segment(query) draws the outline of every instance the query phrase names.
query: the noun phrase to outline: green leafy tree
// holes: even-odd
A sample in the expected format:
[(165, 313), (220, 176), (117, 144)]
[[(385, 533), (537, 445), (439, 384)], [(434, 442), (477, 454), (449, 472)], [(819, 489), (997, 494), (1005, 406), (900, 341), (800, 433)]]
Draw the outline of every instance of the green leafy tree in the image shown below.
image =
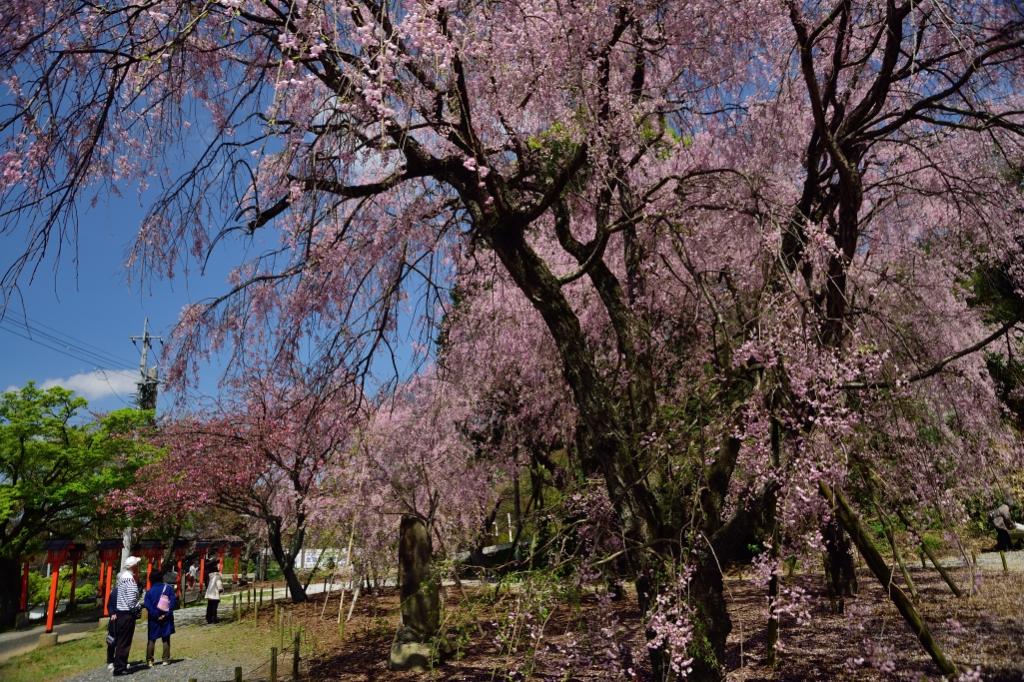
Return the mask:
[(153, 449), (144, 434), (152, 427), (152, 412), (124, 408), (101, 416), (89, 414), (85, 399), (59, 387), (42, 390), (31, 382), (19, 390), (0, 395), (0, 564), (0, 623), (11, 624), (17, 611), (20, 591), (19, 565), (22, 557), (39, 549), (48, 536), (79, 536), (112, 521), (102, 502), (110, 494), (131, 484), (135, 471), (152, 457)]

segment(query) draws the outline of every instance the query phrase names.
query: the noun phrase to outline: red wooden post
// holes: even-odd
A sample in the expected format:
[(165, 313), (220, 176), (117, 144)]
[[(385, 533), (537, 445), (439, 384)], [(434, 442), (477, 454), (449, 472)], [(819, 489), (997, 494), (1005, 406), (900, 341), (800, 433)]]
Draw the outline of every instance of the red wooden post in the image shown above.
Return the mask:
[[(147, 560), (146, 581), (146, 590), (150, 589), (152, 585), (152, 571), (154, 566), (154, 562), (158, 562), (162, 559), (164, 548), (162, 543), (158, 540), (144, 540), (140, 541), (137, 546), (138, 556), (142, 556)], [(160, 569), (159, 564), (156, 568)]]
[(183, 561), (187, 552), (190, 542), (183, 540), (176, 540), (172, 546), (174, 557), (176, 561), (177, 573), (178, 575), (176, 585), (177, 591), (183, 601), (184, 598), (184, 586)]
[(123, 544), (122, 538), (112, 538), (101, 540), (98, 544), (98, 553), (101, 560), (101, 572), (100, 579), (102, 587), (99, 594), (102, 604), (102, 612), (105, 617), (110, 615), (107, 603), (112, 586), (113, 565), (117, 565)]
[(238, 582), (239, 566), (242, 547), (242, 543), (236, 541), (231, 543), (231, 551), (234, 567), (234, 581), (236, 585)]
[(200, 557), (199, 578), (199, 594), (201, 599), (203, 596), (203, 586), (204, 588), (206, 574), (205, 565), (206, 558), (213, 543), (207, 540), (197, 540), (195, 544), (195, 548)]
[(69, 610), (75, 607), (76, 601), (77, 573), (78, 565), (85, 553), (85, 545), (80, 543), (75, 543), (70, 546), (68, 559), (72, 565), (71, 579), (69, 593)]
[(60, 563), (51, 565), (51, 583), (49, 595), (45, 633), (52, 633), (58, 583), (58, 578)]
[(104, 599), (104, 582), (106, 570), (106, 561), (103, 555), (102, 551), (99, 551), (99, 557), (97, 591), (97, 596), (102, 602)]
[(20, 611), (26, 611), (28, 607), (28, 594), (29, 574), (30, 564), (28, 560), (23, 561), (23, 566), (20, 601)]
[(111, 587), (112, 571), (112, 564), (108, 563), (107, 568), (105, 585), (107, 589), (102, 596), (104, 617), (109, 617), (108, 598)]
[(51, 581), (47, 612), (45, 633), (53, 632), (53, 623), (55, 612), (60, 567), (72, 546), (71, 542), (67, 540), (53, 540), (46, 543), (48, 554), (47, 558), (51, 568)]

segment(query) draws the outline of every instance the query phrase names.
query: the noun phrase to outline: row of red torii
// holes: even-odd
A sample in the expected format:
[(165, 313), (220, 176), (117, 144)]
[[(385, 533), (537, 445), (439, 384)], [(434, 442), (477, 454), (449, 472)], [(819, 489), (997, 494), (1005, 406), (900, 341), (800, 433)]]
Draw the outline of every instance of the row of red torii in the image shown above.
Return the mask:
[[(219, 570), (223, 570), (225, 554), (230, 550), (234, 566), (234, 582), (238, 582), (238, 572), (243, 542), (230, 540), (175, 540), (171, 547), (177, 570), (177, 590), (182, 593), (183, 577), (183, 561), (193, 549), (199, 556), (198, 587), (201, 593), (206, 574), (206, 559), (208, 554), (215, 554)], [(78, 564), (86, 554), (86, 545), (66, 539), (55, 539), (44, 543), (51, 576), (46, 619), (46, 633), (52, 632), (56, 604), (59, 570), (65, 564), (71, 564), (69, 606), (74, 606)], [(96, 547), (99, 565), (97, 594), (101, 601), (104, 616), (109, 616), (107, 597), (115, 576), (115, 567), (119, 566), (123, 545), (122, 539), (106, 539), (99, 542)], [(154, 563), (158, 566), (167, 547), (160, 540), (142, 540), (132, 548), (132, 553), (147, 560), (146, 579), (146, 589), (151, 588)], [(20, 611), (28, 610), (28, 584), (31, 557), (24, 557), (20, 601)]]

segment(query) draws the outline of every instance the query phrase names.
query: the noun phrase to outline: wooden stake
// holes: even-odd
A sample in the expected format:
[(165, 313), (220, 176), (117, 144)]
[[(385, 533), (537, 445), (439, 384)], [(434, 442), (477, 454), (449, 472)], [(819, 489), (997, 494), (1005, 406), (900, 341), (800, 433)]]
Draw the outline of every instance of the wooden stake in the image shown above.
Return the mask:
[(1006, 557), (1004, 552), (1000, 549), (999, 553), (1003, 568), (1003, 573), (1008, 573), (1008, 569)]
[(242, 682), (243, 678), (243, 672), (242, 667), (235, 667), (234, 672), (234, 676), (235, 682)]
[(270, 682), (277, 682), (277, 667), (278, 647), (272, 647), (271, 650), (270, 667), (269, 678)]
[(300, 655), (300, 633), (296, 632), (294, 637), (292, 673), (293, 679), (297, 679), (299, 677)]
[(323, 620), (325, 616), (326, 610), (329, 602), (330, 596), (330, 592), (325, 589), (324, 593), (325, 597), (324, 602), (321, 613), (320, 619)]
[(353, 596), (346, 619), (346, 623), (351, 620), (356, 602), (360, 593), (361, 587), (357, 586), (354, 592)]

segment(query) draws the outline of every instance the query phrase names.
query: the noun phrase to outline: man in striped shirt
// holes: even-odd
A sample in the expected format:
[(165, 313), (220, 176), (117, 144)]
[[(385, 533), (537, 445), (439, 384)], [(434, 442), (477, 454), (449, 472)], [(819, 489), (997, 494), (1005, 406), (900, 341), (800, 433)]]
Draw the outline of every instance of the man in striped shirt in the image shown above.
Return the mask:
[(141, 596), (141, 592), (138, 582), (138, 566), (141, 559), (135, 556), (129, 556), (124, 563), (122, 570), (119, 574), (116, 585), (117, 595), (115, 610), (111, 617), (114, 624), (114, 633), (115, 643), (113, 676), (128, 674), (128, 658), (134, 634), (136, 619), (136, 614), (135, 610)]

